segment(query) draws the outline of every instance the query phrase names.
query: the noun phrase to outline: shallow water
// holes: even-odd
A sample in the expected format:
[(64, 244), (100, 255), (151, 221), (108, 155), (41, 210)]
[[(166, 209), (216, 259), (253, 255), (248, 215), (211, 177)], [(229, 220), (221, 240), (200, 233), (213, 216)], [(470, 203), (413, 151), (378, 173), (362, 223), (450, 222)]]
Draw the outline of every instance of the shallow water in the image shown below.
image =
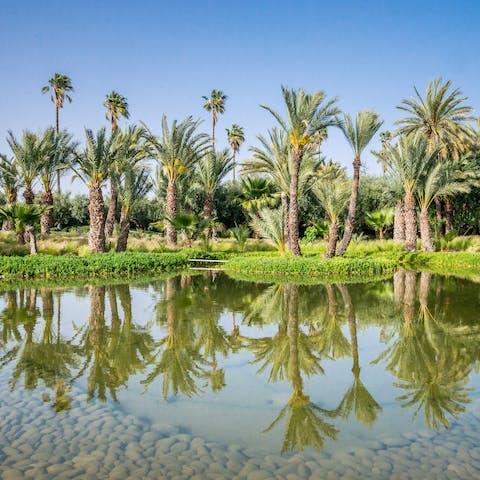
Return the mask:
[(3, 479), (106, 478), (118, 479), (167, 478), (187, 479), (342, 478), (480, 478), (480, 400), (479, 395), (480, 285), (459, 279), (399, 271), (392, 280), (361, 284), (304, 286), (239, 282), (220, 274), (184, 275), (150, 283), (49, 289), (31, 288), (0, 293), (0, 470)]

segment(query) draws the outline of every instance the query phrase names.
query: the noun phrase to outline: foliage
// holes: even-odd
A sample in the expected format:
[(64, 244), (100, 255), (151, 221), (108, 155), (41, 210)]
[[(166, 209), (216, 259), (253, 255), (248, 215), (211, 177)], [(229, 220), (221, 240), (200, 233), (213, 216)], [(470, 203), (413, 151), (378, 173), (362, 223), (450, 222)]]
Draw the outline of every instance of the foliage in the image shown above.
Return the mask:
[(257, 212), (257, 215), (253, 215), (250, 224), (253, 230), (259, 233), (261, 237), (266, 239), (272, 242), (281, 254), (285, 253), (286, 249), (283, 233), (283, 214), (282, 209), (275, 209), (263, 208)]
[(245, 245), (247, 241), (250, 236), (250, 230), (247, 226), (243, 225), (235, 225), (235, 227), (230, 229), (230, 235), (235, 239), (239, 246), (241, 251), (245, 251)]
[(389, 226), (393, 223), (394, 217), (394, 209), (386, 207), (379, 210), (376, 210), (370, 213), (367, 213), (365, 221), (367, 225), (371, 227), (374, 230), (379, 233), (381, 239), (383, 239), (383, 235), (385, 228)]

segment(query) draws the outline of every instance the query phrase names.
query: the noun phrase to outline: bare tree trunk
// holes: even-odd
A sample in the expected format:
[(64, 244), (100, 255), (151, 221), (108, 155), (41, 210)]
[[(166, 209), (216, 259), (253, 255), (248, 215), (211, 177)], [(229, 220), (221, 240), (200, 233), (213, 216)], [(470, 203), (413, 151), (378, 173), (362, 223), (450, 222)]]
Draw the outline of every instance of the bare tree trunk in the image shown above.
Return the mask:
[(420, 233), (422, 244), (423, 249), (427, 251), (433, 251), (434, 249), (432, 238), (431, 230), (428, 217), (428, 210), (425, 208), (421, 208), (420, 215)]
[[(171, 219), (176, 216), (177, 212), (177, 192), (175, 180), (170, 180), (169, 178), (168, 182), (166, 198), (166, 216)], [(177, 233), (175, 227), (169, 222), (167, 222), (166, 228), (167, 246), (171, 248), (175, 247), (177, 244)]]
[(358, 154), (353, 161), (353, 174), (352, 189), (349, 206), (345, 227), (344, 235), (337, 250), (337, 255), (342, 255), (347, 249), (352, 237), (355, 224), (355, 220), (357, 207), (360, 170), (361, 162)]
[(288, 196), (285, 192), (281, 192), (281, 201), (283, 216), (283, 237), (285, 245), (288, 251), (290, 249), (289, 228), (289, 205)]
[[(40, 220), (41, 232), (42, 235), (48, 235), (53, 224), (53, 219), (52, 208), (47, 209), (42, 215)], [(42, 193), (42, 198), (41, 203), (43, 207), (53, 207), (53, 195), (50, 188)]]
[(37, 242), (34, 228), (32, 225), (28, 225), (26, 229), (29, 235), (30, 249), (30, 255), (36, 255), (38, 252), (37, 246)]
[(329, 228), (327, 248), (324, 254), (324, 258), (331, 258), (335, 256), (335, 252), (336, 246), (338, 239), (338, 224), (336, 220), (332, 222), (331, 223)]
[(408, 251), (415, 251), (416, 247), (417, 225), (416, 219), (415, 204), (414, 197), (412, 192), (407, 192), (404, 201), (405, 223), (406, 249)]
[(293, 256), (301, 256), (301, 252), (299, 244), (299, 220), (298, 197), (298, 187), (300, 164), (304, 152), (294, 151), (292, 161), (292, 169), (290, 187), (289, 223), (289, 228), (290, 250)]
[(404, 206), (402, 201), (397, 201), (395, 206), (394, 225), (393, 240), (397, 242), (405, 242), (405, 221)]
[(117, 241), (116, 252), (125, 252), (127, 247), (130, 227), (130, 221), (128, 211), (125, 207), (122, 210), (120, 219), (119, 230), (119, 235)]
[(91, 186), (89, 193), (89, 208), (90, 220), (89, 243), (89, 247), (93, 253), (105, 253), (105, 242), (104, 219), (104, 205), (102, 193), (100, 185), (96, 186)]
[(113, 179), (110, 179), (110, 186), (111, 184), (110, 195), (109, 206), (105, 223), (105, 235), (107, 238), (112, 236), (114, 228), (118, 197), (118, 190), (116, 185)]
[(445, 217), (446, 215), (445, 232), (446, 234), (453, 230), (453, 206), (452, 199), (450, 198), (446, 198), (445, 201)]

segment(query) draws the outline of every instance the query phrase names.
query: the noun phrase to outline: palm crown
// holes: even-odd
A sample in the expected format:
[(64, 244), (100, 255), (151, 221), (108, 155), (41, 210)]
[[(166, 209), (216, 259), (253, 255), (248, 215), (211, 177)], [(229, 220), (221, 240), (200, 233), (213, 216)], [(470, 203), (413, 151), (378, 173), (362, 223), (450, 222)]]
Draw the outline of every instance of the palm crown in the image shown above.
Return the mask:
[(74, 90), (69, 77), (63, 74), (55, 73), (55, 74), (42, 89), (42, 93), (51, 92), (51, 100), (55, 105), (57, 109), (63, 108), (63, 105), (65, 98), (70, 104), (72, 100), (70, 96), (67, 92), (73, 92)]
[(114, 131), (117, 127), (118, 119), (122, 116), (127, 119), (129, 118), (129, 114), (128, 105), (127, 99), (114, 90), (111, 93), (107, 95), (103, 105), (107, 108), (106, 116), (107, 120), (110, 120), (112, 129)]

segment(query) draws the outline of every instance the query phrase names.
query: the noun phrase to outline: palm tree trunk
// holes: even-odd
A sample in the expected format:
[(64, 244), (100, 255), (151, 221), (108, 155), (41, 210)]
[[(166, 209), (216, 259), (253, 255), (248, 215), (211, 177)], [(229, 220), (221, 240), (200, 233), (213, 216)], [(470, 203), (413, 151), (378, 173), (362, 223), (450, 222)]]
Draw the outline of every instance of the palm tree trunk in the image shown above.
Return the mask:
[[(177, 213), (177, 190), (175, 180), (169, 178), (168, 183), (166, 197), (166, 216), (171, 219), (175, 217)], [(167, 246), (171, 248), (177, 246), (177, 233), (175, 227), (169, 222), (167, 222), (166, 229), (167, 242)]]
[[(40, 220), (41, 232), (42, 235), (48, 235), (53, 224), (53, 219), (52, 208), (47, 209), (42, 215)], [(42, 193), (42, 198), (41, 203), (43, 207), (53, 207), (53, 196), (52, 192), (49, 188)]]
[(206, 192), (205, 195), (203, 210), (203, 218), (207, 220), (211, 218), (213, 209), (213, 196), (211, 192)]
[(298, 337), (299, 333), (298, 322), (298, 298), (299, 294), (298, 289), (298, 285), (290, 284), (285, 284), (285, 294), (287, 298), (288, 311), (287, 309), (288, 319), (289, 357), (290, 361), (289, 370), (291, 373), (293, 392), (292, 398), (294, 399), (302, 395), (303, 385), (300, 370), (298, 347)]
[[(15, 203), (17, 199), (17, 193), (14, 191), (9, 191), (7, 193), (5, 206), (8, 207)], [(8, 219), (3, 222), (2, 226), (2, 230), (5, 231), (13, 231), (15, 227), (14, 225), (14, 221), (12, 219)]]
[(105, 223), (105, 237), (111, 237), (113, 233), (117, 206), (118, 196), (118, 190), (116, 184), (112, 178), (110, 181), (111, 188), (110, 195), (109, 206)]
[(428, 209), (422, 207), (420, 213), (420, 233), (422, 244), (423, 249), (427, 251), (433, 251), (434, 249), (432, 238), (431, 230), (428, 217)]
[(26, 204), (29, 205), (33, 205), (34, 201), (34, 194), (33, 192), (31, 183), (29, 183), (25, 185), (25, 186), (23, 194), (25, 201)]
[(453, 206), (452, 199), (450, 198), (446, 198), (445, 201), (445, 215), (446, 219), (445, 228), (445, 233), (447, 234), (451, 231), (453, 230)]
[(340, 284), (338, 287), (341, 293), (344, 304), (345, 312), (345, 316), (348, 322), (349, 328), (350, 340), (352, 356), (353, 361), (352, 372), (357, 379), (360, 373), (360, 369), (358, 347), (357, 329), (355, 313), (350, 293), (346, 285)]
[(129, 234), (130, 225), (130, 221), (128, 212), (126, 208), (122, 208), (119, 227), (119, 235), (117, 241), (116, 252), (125, 252), (127, 247)]
[(361, 162), (358, 154), (353, 161), (353, 174), (352, 191), (350, 199), (349, 208), (346, 221), (344, 234), (336, 253), (338, 255), (342, 255), (347, 249), (352, 237), (355, 224), (355, 220), (357, 207), (360, 170)]
[(234, 149), (233, 152), (233, 169), (232, 167), (233, 175), (233, 181), (237, 180), (236, 179), (235, 171), (236, 165), (236, 153)]
[(428, 272), (420, 272), (419, 298), (419, 302), (422, 309), (428, 309), (428, 296), (430, 289), (432, 274)]
[(404, 323), (406, 328), (410, 328), (413, 327), (415, 315), (415, 307), (416, 285), (416, 272), (412, 271), (406, 271), (405, 276), (405, 283), (404, 306)]
[(434, 200), (436, 212), (436, 220), (440, 230), (440, 234), (443, 234), (443, 227), (442, 208), (441, 199), (437, 196)]
[[(59, 108), (57, 104), (56, 105), (55, 107), (56, 111), (56, 118), (55, 122), (56, 132), (57, 136), (59, 133)], [(61, 189), (60, 180), (61, 174), (60, 170), (58, 170), (56, 175), (57, 187), (57, 191), (60, 196), (61, 193)]]
[(400, 199), (395, 205), (394, 224), (393, 240), (397, 242), (405, 242), (405, 220), (404, 207), (403, 203)]
[(298, 188), (300, 164), (303, 156), (303, 152), (296, 150), (293, 152), (292, 165), (292, 169), (290, 187), (289, 223), (289, 236), (290, 244), (289, 246), (293, 256), (301, 256), (301, 252), (299, 244), (299, 220), (298, 197)]
[(89, 243), (89, 247), (93, 253), (101, 253), (105, 252), (105, 243), (104, 220), (104, 205), (102, 193), (100, 185), (91, 186), (89, 192), (89, 208), (90, 220)]
[(32, 225), (28, 225), (26, 229), (29, 235), (30, 249), (30, 255), (36, 255), (38, 252), (37, 246), (37, 242), (34, 228)]
[(335, 256), (335, 252), (338, 239), (338, 225), (337, 220), (331, 222), (329, 229), (328, 237), (327, 248), (324, 254), (324, 258), (331, 258)]
[(406, 248), (407, 251), (415, 251), (416, 247), (417, 225), (416, 219), (415, 204), (414, 197), (412, 192), (406, 192), (404, 202), (405, 222), (405, 226)]
[(288, 196), (286, 192), (281, 192), (281, 201), (283, 216), (283, 237), (285, 245), (288, 251), (290, 249), (289, 228), (289, 205)]
[(111, 317), (111, 323), (112, 331), (114, 330), (118, 331), (120, 327), (120, 320), (119, 316), (117, 300), (116, 295), (115, 286), (108, 286), (107, 288), (110, 307)]
[(24, 246), (25, 244), (25, 229), (21, 228), (17, 233), (17, 245), (20, 246)]
[(215, 152), (215, 115), (213, 111), (212, 114), (212, 152)]
[(89, 286), (90, 306), (90, 315), (88, 320), (89, 328), (89, 339), (94, 350), (98, 350), (101, 342), (102, 331), (105, 326), (105, 287), (95, 286)]

